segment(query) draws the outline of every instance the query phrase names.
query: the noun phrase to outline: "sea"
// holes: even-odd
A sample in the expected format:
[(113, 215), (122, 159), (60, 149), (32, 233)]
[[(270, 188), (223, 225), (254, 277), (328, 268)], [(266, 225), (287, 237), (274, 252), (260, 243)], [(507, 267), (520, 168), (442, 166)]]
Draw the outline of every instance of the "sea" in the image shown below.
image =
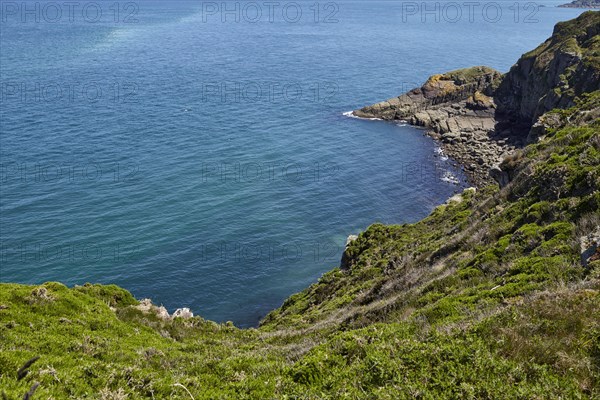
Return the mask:
[(362, 120), (348, 116), (351, 110), (399, 95), (422, 84), (429, 75), (482, 64), (506, 72), (521, 55), (550, 37), (555, 23), (576, 17), (584, 10), (555, 7), (563, 1), (521, 2), (459, 2), (354, 0), (326, 1), (77, 1), (0, 1), (0, 281), (30, 284), (58, 281), (70, 286), (92, 283), (116, 284), (171, 311), (185, 306), (204, 318), (250, 328), (289, 296), (317, 281), (322, 274), (338, 266), (347, 236), (360, 233), (373, 223), (402, 224), (419, 221), (449, 197), (470, 185), (460, 167), (421, 130), (401, 122)]

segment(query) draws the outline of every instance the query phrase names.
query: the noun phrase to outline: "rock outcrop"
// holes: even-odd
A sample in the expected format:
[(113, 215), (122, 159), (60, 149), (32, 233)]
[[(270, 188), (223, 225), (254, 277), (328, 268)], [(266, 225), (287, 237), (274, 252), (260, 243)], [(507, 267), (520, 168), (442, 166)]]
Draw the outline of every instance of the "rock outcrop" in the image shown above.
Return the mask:
[(158, 306), (154, 305), (150, 299), (146, 298), (140, 301), (138, 305), (133, 307), (141, 311), (146, 314), (154, 314), (158, 318), (162, 320), (167, 320), (172, 319), (168, 312), (164, 306)]
[(347, 251), (351, 243), (355, 241), (358, 237), (357, 235), (349, 235), (347, 238), (345, 245), (345, 248), (341, 258), (340, 267), (342, 270), (346, 270), (350, 269), (351, 265), (351, 256), (349, 255)]
[(480, 66), (450, 72), (430, 77), (424, 85), (398, 97), (354, 111), (355, 116), (363, 118), (377, 118), (387, 120), (404, 120), (414, 125), (426, 128), (429, 134), (440, 141), (444, 152), (462, 164), (467, 174), (475, 185), (480, 186), (493, 182), (487, 171), (495, 165), (499, 164), (503, 157), (517, 146), (521, 146), (523, 141), (515, 141), (512, 131), (506, 130), (497, 135), (496, 105), (492, 96), (502, 79), (502, 74), (488, 67)]
[[(458, 114), (456, 110), (447, 110), (451, 113), (448, 117), (441, 111), (446, 106), (450, 104), (466, 103), (469, 99), (469, 104), (474, 112), (469, 116), (475, 119), (489, 117), (489, 113), (493, 106), (488, 97), (493, 93), (493, 84), (498, 84), (502, 76), (499, 72), (487, 67), (473, 67), (430, 77), (424, 85), (398, 97), (354, 111), (354, 115), (363, 118), (378, 118), (387, 120), (402, 119), (410, 120), (415, 124), (432, 128), (438, 131), (450, 131), (454, 128), (453, 123), (447, 121)], [(478, 92), (477, 99), (472, 97)], [(443, 117), (443, 122), (437, 117)]]
[(180, 308), (176, 310), (175, 311), (172, 316), (174, 318), (181, 318), (186, 319), (193, 318), (193, 314), (189, 308)]
[(581, 8), (600, 9), (600, 0), (576, 0), (569, 3), (557, 6), (563, 8)]
[(558, 23), (554, 29), (553, 35), (545, 42), (534, 50), (523, 55), (504, 77), (493, 97), (498, 107), (498, 113), (513, 124), (520, 124), (527, 127), (534, 125), (538, 118), (548, 111), (557, 108), (566, 108), (574, 106), (574, 99), (584, 93), (600, 89), (600, 43), (596, 37), (600, 32), (600, 12), (589, 12), (583, 14), (576, 20)]
[(567, 108), (574, 105), (574, 99), (582, 94), (600, 89), (600, 12), (589, 11), (574, 20), (557, 24), (552, 37), (534, 50), (522, 56), (516, 64), (504, 75), (488, 67), (473, 67), (430, 77), (424, 85), (398, 97), (353, 111), (354, 116), (365, 118), (377, 118), (385, 120), (404, 120), (414, 125), (426, 128), (431, 136), (440, 141), (445, 153), (460, 163), (473, 184), (480, 187), (496, 181), (503, 186), (508, 183), (508, 176), (499, 168), (503, 159), (528, 143), (536, 141), (546, 130), (552, 127), (552, 121), (539, 120), (545, 113), (556, 108)]
[(585, 266), (589, 265), (589, 263), (595, 261), (600, 260), (600, 227), (596, 227), (595, 231), (581, 237), (580, 240), (581, 256), (582, 264)]
[(167, 310), (164, 306), (157, 306), (152, 303), (151, 299), (146, 298), (141, 300), (138, 305), (132, 306), (146, 314), (154, 314), (158, 318), (162, 320), (166, 321), (170, 320), (174, 318), (181, 318), (186, 319), (193, 318), (193, 314), (189, 308), (180, 308), (176, 310), (171, 316)]

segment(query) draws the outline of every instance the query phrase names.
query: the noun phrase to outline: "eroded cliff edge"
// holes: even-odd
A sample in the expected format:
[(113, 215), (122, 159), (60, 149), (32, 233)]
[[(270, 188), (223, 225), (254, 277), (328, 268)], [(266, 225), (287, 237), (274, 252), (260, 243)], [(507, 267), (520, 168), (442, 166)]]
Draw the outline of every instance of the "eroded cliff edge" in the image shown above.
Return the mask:
[(544, 125), (548, 122), (539, 119), (543, 114), (553, 109), (573, 107), (575, 99), (583, 93), (599, 90), (600, 76), (600, 12), (589, 11), (574, 20), (557, 24), (551, 37), (535, 49), (523, 55), (508, 73), (504, 74), (485, 66), (472, 67), (432, 76), (423, 85), (397, 97), (353, 111), (354, 116), (365, 118), (377, 118), (385, 120), (404, 120), (414, 125), (427, 128), (430, 135), (441, 142), (445, 152), (461, 163), (472, 182), (477, 186), (485, 186), (495, 180), (505, 185), (506, 176), (498, 166), (505, 157), (544, 134)]

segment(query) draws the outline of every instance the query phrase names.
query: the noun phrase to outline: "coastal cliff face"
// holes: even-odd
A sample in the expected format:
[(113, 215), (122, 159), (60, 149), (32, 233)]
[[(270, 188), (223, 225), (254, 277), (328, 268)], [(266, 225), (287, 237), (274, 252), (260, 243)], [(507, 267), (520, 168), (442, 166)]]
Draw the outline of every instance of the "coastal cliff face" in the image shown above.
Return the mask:
[(556, 25), (552, 37), (534, 50), (522, 56), (505, 76), (493, 96), (498, 106), (498, 112), (512, 122), (531, 127), (542, 114), (555, 108), (567, 108), (574, 105), (574, 99), (583, 93), (600, 90), (600, 41), (598, 37), (600, 30), (600, 12), (588, 12), (583, 14), (575, 21), (562, 22)]
[[(503, 187), (470, 188), (436, 208), (428, 217), (414, 224), (392, 225), (375, 224), (347, 242), (341, 265), (267, 315), (256, 329), (238, 329), (230, 323), (217, 324), (183, 310), (171, 316), (148, 300), (138, 301), (127, 291), (113, 285), (86, 285), (69, 288), (53, 281), (37, 286), (0, 284), (0, 395), (2, 399), (30, 398), (159, 399), (416, 399), (593, 399), (600, 398), (600, 94), (597, 77), (583, 55), (562, 74), (569, 87), (555, 100), (558, 108), (540, 115), (527, 134), (536, 138), (527, 145), (514, 151), (497, 166), (503, 178)], [(469, 135), (447, 138), (455, 123), (465, 123), (458, 115), (467, 115), (474, 132), (486, 132), (487, 142), (495, 143), (499, 115), (494, 95), (501, 92), (504, 117), (527, 124), (546, 106), (533, 105), (517, 85), (546, 81), (535, 63), (561, 64), (562, 51), (546, 41), (527, 72), (518, 63), (510, 81), (489, 69), (481, 67), (434, 76), (422, 88), (363, 111), (363, 116), (410, 119), (431, 129), (450, 150), (466, 145), (478, 152)], [(578, 37), (598, 23), (598, 14), (586, 14), (557, 28), (555, 34), (566, 27)], [(493, 117), (494, 131), (476, 124)], [(599, 43), (600, 35), (596, 34), (584, 43)], [(509, 102), (509, 87), (518, 93)], [(500, 130), (513, 132), (508, 124)]]
[(414, 125), (425, 127), (433, 137), (441, 141), (445, 152), (462, 164), (474, 185), (482, 187), (504, 176), (498, 169), (498, 164), (507, 156), (539, 136), (539, 124), (533, 133), (532, 128), (543, 114), (555, 108), (567, 108), (574, 105), (574, 99), (582, 94), (600, 89), (600, 12), (586, 12), (575, 20), (557, 24), (552, 37), (534, 50), (522, 56), (509, 72), (503, 75), (487, 67), (474, 67), (430, 77), (423, 86), (398, 97), (353, 111), (354, 116), (365, 118), (377, 118), (387, 120), (405, 120)]
[[(444, 74), (435, 75), (429, 78), (424, 85), (398, 97), (354, 111), (354, 115), (363, 118), (377, 118), (387, 120), (411, 120), (414, 124), (428, 127), (440, 132), (446, 132), (456, 128), (448, 125), (448, 117), (441, 121), (437, 118), (443, 112), (435, 112), (442, 110), (450, 104), (457, 104), (469, 101), (472, 110), (480, 110), (489, 111), (491, 104), (485, 100), (493, 93), (494, 84), (499, 84), (501, 76), (499, 72), (487, 67), (474, 67), (467, 69), (454, 71)], [(480, 105), (473, 97), (476, 92), (480, 94)], [(470, 117), (479, 117), (474, 112)], [(453, 114), (457, 115), (456, 111), (448, 110)]]

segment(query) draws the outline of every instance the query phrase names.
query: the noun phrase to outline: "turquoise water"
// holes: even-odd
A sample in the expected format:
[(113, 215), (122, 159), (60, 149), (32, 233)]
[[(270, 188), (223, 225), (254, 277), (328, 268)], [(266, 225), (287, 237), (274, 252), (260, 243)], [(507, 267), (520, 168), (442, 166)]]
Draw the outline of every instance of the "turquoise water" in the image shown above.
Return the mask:
[[(445, 3), (428, 3), (435, 12), (427, 14), (396, 1), (298, 2), (296, 8), (259, 13), (245, 2), (223, 22), (219, 2), (136, 2), (97, 2), (93, 8), (56, 11), (55, 2), (28, 3), (28, 13), (2, 3), (0, 69), (2, 89), (0, 109), (0, 201), (1, 281), (31, 283), (56, 280), (71, 285), (87, 282), (116, 283), (132, 291), (137, 298), (148, 297), (170, 309), (186, 306), (206, 318), (250, 326), (290, 295), (315, 281), (324, 272), (338, 265), (345, 238), (378, 221), (386, 223), (413, 222), (427, 215), (433, 207), (467, 185), (461, 171), (437, 152), (435, 144), (419, 130), (399, 124), (345, 118), (344, 112), (391, 97), (418, 85), (433, 73), (484, 63), (505, 72), (520, 55), (548, 37), (557, 21), (573, 18), (582, 11), (554, 8), (559, 2), (545, 2), (546, 7), (527, 9), (529, 3), (502, 3), (502, 16), (475, 10), (471, 22), (465, 9), (461, 18)], [(229, 10), (236, 10), (235, 2), (226, 3)]]

